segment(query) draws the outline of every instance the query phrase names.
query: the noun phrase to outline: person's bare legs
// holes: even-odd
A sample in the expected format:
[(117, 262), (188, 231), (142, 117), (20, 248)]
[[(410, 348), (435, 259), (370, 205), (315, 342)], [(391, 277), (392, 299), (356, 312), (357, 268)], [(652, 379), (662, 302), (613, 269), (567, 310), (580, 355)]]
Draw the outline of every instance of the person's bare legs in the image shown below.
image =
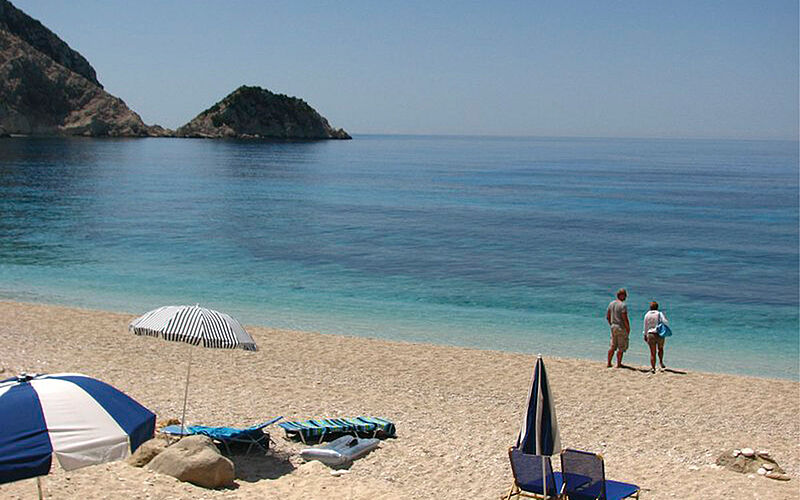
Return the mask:
[[(650, 353), (651, 371), (654, 372), (656, 371), (656, 351), (657, 347), (655, 342), (648, 342), (648, 345), (650, 349)], [(663, 349), (661, 353), (662, 355), (663, 353)], [(662, 362), (662, 366), (663, 368), (663, 364)]]
[(612, 367), (612, 360), (615, 349), (613, 347), (609, 349), (608, 353), (607, 366), (608, 368)]
[(616, 368), (621, 368), (622, 366), (623, 351), (620, 349), (618, 349), (617, 352), (617, 361)]
[[(666, 367), (663, 360), (664, 354), (664, 348), (663, 344), (659, 344), (658, 347), (658, 355), (661, 369), (665, 369)], [(654, 355), (650, 355), (654, 357), (653, 358), (652, 362), (654, 368), (655, 364)]]

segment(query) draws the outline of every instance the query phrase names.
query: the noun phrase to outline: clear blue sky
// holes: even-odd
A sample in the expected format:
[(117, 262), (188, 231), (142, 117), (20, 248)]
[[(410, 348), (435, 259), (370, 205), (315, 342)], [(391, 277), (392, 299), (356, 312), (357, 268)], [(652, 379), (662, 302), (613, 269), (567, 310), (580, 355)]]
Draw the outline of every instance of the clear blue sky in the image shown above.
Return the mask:
[(303, 98), (335, 125), (354, 133), (399, 133), (625, 137), (798, 138), (798, 0), (460, 1), (340, 1), (70, 0), (11, 0), (17, 6), (46, 25), (91, 62), (107, 90), (123, 99), (149, 123), (178, 127), (244, 83)]

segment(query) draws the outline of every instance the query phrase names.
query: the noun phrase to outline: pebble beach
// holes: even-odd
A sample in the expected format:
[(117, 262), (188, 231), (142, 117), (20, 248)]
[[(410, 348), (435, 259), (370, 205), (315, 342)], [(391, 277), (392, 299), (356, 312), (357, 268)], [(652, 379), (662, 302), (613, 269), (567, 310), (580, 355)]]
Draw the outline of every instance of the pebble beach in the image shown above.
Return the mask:
[[(508, 491), (512, 481), (507, 452), (519, 429), (536, 353), (511, 353), (246, 326), (260, 348), (257, 353), (206, 349), (128, 334), (127, 324), (135, 315), (19, 302), (0, 302), (0, 377), (9, 378), (20, 372), (39, 373), (80, 372), (110, 383), (152, 410), (161, 421), (180, 417), (187, 364), (191, 348), (192, 368), (187, 415), (188, 423), (245, 427), (282, 414), (287, 420), (372, 415), (393, 420), (398, 434), (338, 476), (319, 462), (304, 463), (298, 452), (305, 446), (285, 439), (281, 428), (270, 428), (274, 442), (268, 455), (233, 456), (238, 478), (233, 489), (208, 490), (120, 462), (98, 465), (66, 473), (57, 466), (42, 481), (45, 498), (235, 499), (272, 498), (412, 499), (450, 496), (473, 499), (498, 499)], [(643, 365), (611, 370), (605, 367), (605, 352), (597, 352), (597, 361), (545, 358), (563, 446), (603, 453), (607, 478), (639, 484), (642, 499), (701, 498), (800, 499), (800, 383), (795, 381), (676, 370), (650, 374)], [(746, 447), (768, 452), (792, 480), (779, 482), (752, 474), (738, 474), (715, 464), (721, 454)], [(35, 498), (37, 483), (32, 479), (0, 485), (0, 498)]]

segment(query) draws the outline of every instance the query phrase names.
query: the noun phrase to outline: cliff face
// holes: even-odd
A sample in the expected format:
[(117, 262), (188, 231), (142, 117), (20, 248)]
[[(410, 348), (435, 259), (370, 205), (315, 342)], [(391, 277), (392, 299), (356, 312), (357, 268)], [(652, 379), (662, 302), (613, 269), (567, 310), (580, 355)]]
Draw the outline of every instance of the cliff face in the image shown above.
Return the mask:
[(0, 137), (12, 134), (40, 135), (125, 136), (162, 136), (226, 138), (260, 138), (285, 140), (351, 139), (343, 129), (332, 129), (328, 121), (301, 99), (273, 93), (258, 87), (241, 87), (173, 133), (157, 125), (149, 126), (120, 99), (106, 92), (97, 80), (96, 72), (86, 59), (39, 22), (15, 7), (7, 0), (0, 0)]
[(13, 34), (40, 52), (66, 68), (77, 73), (98, 86), (102, 88), (97, 79), (95, 70), (83, 56), (72, 49), (52, 32), (38, 21), (30, 17), (6, 0), (0, 0), (0, 29)]
[(343, 129), (335, 129), (330, 126), (327, 120), (304, 101), (300, 99), (280, 94), (275, 94), (259, 87), (242, 86), (177, 130), (175, 134), (180, 137), (223, 138), (259, 138), (283, 140), (352, 139)]
[(107, 93), (97, 81), (95, 71), (84, 58), (37, 21), (31, 18), (5, 0), (0, 0), (0, 133), (15, 134), (108, 136), (133, 136), (164, 135), (165, 131), (159, 127), (149, 127), (144, 124), (138, 114), (129, 109), (122, 100)]

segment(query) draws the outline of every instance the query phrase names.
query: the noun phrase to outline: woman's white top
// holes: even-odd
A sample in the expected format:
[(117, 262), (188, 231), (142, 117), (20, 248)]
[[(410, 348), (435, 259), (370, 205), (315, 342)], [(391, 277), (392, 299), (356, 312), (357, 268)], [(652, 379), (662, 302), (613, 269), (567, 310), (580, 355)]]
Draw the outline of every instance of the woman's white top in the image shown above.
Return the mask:
[(650, 310), (644, 315), (643, 326), (643, 334), (652, 333), (656, 333), (656, 329), (659, 319), (663, 323), (668, 325), (669, 323), (665, 315), (661, 312), (657, 310)]

